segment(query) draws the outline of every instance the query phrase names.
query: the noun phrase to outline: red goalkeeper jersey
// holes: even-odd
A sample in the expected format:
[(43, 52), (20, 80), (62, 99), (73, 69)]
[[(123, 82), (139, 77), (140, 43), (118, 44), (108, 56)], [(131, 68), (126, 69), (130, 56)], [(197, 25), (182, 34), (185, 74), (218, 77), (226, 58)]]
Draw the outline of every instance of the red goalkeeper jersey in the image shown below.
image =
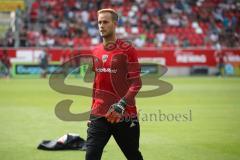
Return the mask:
[(135, 48), (130, 44), (126, 42), (121, 40), (117, 40), (115, 44), (110, 45), (105, 49), (102, 43), (93, 49), (93, 70), (95, 73), (95, 77), (93, 86), (93, 90), (92, 113), (94, 115), (100, 116), (104, 116), (107, 112), (109, 108), (112, 104), (117, 103), (120, 99), (124, 97), (127, 101), (127, 105), (126, 109), (125, 116), (132, 116), (130, 117), (136, 116), (137, 113), (135, 101), (135, 97), (140, 89), (141, 88), (140, 67), (138, 61), (137, 54)]

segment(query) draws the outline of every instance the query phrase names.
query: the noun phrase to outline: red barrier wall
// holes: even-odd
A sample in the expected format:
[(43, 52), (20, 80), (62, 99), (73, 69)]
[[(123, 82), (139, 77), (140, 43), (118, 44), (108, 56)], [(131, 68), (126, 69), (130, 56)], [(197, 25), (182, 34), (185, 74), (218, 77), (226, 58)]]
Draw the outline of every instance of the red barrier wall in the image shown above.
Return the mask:
[[(165, 65), (172, 67), (190, 67), (194, 65), (199, 65), (212, 67), (216, 66), (217, 58), (218, 51), (211, 49), (138, 49), (138, 55), (142, 62), (144, 59), (151, 60), (151, 59), (156, 62), (156, 59), (161, 59), (161, 64), (163, 60)], [(33, 63), (37, 62), (38, 55), (44, 50), (40, 48), (22, 48), (16, 49), (8, 48), (6, 49), (0, 48), (0, 54), (5, 50), (11, 58), (12, 62), (28, 62)], [(51, 61), (60, 61), (61, 56), (65, 54), (66, 55), (70, 55), (72, 52), (74, 55), (85, 54), (91, 54), (90, 48), (74, 49), (75, 50), (60, 48), (51, 48), (45, 50), (51, 57)], [(235, 65), (240, 65), (240, 48), (238, 49), (223, 49), (221, 52), (222, 55), (224, 55), (224, 59), (226, 63), (231, 63)]]

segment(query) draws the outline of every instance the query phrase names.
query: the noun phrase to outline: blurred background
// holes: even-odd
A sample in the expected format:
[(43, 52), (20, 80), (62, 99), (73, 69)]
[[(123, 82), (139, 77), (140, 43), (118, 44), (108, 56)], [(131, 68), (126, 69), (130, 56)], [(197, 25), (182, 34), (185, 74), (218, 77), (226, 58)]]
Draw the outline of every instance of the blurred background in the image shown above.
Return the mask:
[[(101, 38), (98, 33), (97, 22), (97, 10), (110, 7), (117, 10), (119, 17), (117, 32), (118, 38), (127, 40), (134, 44), (139, 51), (139, 58), (140, 62), (152, 62), (161, 64), (167, 66), (169, 70), (167, 75), (188, 75), (192, 74), (215, 75), (239, 75), (240, 53), (239, 49), (240, 43), (240, 2), (237, 0), (171, 0), (167, 1), (161, 0), (108, 0), (104, 1), (98, 0), (92, 0), (88, 1), (82, 0), (14, 0), (9, 1), (5, 0), (1, 0), (0, 11), (0, 48), (1, 58), (5, 54), (10, 58), (10, 62), (3, 62), (9, 69), (10, 63), (40, 63), (40, 56), (44, 51), (48, 56), (48, 63), (68, 61), (71, 57), (84, 53), (89, 53), (91, 48), (101, 42)], [(21, 73), (16, 74), (17, 66), (12, 65), (12, 76), (16, 75)], [(150, 66), (150, 70), (158, 71)], [(20, 66), (24, 69), (29, 66)]]
[[(69, 110), (73, 113), (82, 113), (89, 110), (92, 102), (91, 95), (82, 97), (80, 89), (78, 95), (74, 92), (58, 92), (49, 86), (49, 76), (56, 70), (66, 78), (62, 87), (75, 86), (82, 86), (91, 88), (93, 84), (85, 82), (83, 78), (89, 65), (87, 57), (81, 59), (81, 55), (89, 55), (93, 47), (101, 42), (97, 26), (97, 13), (99, 9), (111, 7), (119, 13), (119, 20), (117, 30), (117, 36), (131, 43), (136, 47), (142, 71), (151, 75), (149, 81), (160, 84), (143, 84), (141, 91), (151, 91), (159, 86), (159, 96), (147, 97), (137, 97), (137, 106), (140, 113), (139, 119), (141, 124), (140, 149), (145, 159), (150, 160), (217, 160), (240, 160), (240, 147), (240, 101), (239, 97), (240, 87), (240, 0), (234, 0), (0, 0), (0, 160), (54, 160), (84, 159), (85, 152), (76, 151), (60, 152), (47, 152), (36, 150), (37, 146), (43, 139), (50, 140), (55, 139), (67, 133), (78, 133), (86, 140), (87, 121), (63, 121), (56, 116), (55, 111), (56, 104), (63, 100), (74, 100)], [(104, 150), (103, 160), (120, 160), (125, 159), (112, 137)], [(165, 81), (174, 86), (171, 92), (163, 94)], [(186, 117), (183, 119), (175, 119), (178, 115)], [(166, 66), (168, 70), (163, 76)]]

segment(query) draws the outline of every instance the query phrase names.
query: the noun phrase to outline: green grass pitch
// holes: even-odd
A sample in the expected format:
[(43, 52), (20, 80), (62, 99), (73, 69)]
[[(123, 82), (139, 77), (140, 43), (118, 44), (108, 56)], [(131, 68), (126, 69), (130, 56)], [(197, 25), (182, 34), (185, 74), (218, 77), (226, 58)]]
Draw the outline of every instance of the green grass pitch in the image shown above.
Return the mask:
[[(175, 87), (170, 93), (158, 97), (148, 98), (138, 98), (137, 101), (140, 111), (141, 134), (140, 141), (140, 148), (145, 160), (240, 160), (240, 154), (240, 78), (199, 77), (183, 77), (181, 78), (164, 78), (164, 80), (169, 82)], [(84, 138), (86, 138), (86, 122), (68, 122), (60, 120), (55, 116), (54, 109), (55, 105), (61, 100), (66, 99), (71, 99), (75, 100), (70, 110), (75, 113), (87, 111), (91, 103), (91, 98), (71, 95), (64, 95), (54, 91), (49, 87), (47, 79), (0, 79), (0, 160), (83, 160), (85, 155), (84, 151), (61, 151), (53, 152), (41, 151), (36, 149), (37, 145), (44, 139), (54, 139), (69, 132), (74, 133), (78, 133)], [(102, 160), (121, 160), (125, 159), (122, 153), (112, 137), (104, 150)], [(162, 121), (154, 119), (150, 119), (150, 114), (158, 113), (160, 111), (165, 114), (188, 114), (191, 109), (191, 120), (183, 121)], [(83, 81), (72, 78), (67, 81), (75, 85), (83, 85)], [(148, 89), (146, 85), (142, 89)]]

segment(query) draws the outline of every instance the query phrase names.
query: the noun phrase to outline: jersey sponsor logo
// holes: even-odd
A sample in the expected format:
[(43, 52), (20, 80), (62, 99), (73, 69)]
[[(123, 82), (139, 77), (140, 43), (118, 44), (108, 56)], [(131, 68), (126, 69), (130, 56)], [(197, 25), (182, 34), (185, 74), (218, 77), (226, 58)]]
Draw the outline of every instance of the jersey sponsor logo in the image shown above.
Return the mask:
[(102, 54), (102, 60), (104, 64), (107, 60), (108, 58), (108, 55), (104, 54), (103, 56)]
[(117, 69), (105, 68), (96, 68), (96, 72), (103, 73), (117, 73)]

